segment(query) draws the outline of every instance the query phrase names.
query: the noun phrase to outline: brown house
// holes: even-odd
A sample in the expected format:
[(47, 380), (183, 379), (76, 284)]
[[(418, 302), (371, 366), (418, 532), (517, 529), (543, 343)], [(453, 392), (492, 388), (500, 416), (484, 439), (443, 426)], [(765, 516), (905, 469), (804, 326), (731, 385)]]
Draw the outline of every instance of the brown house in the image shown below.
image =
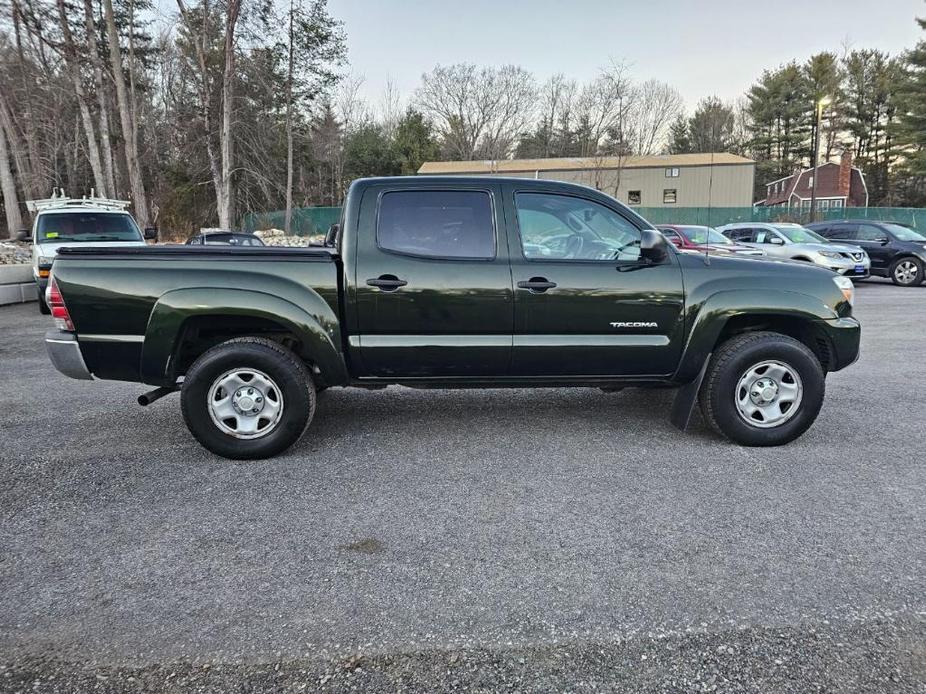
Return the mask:
[(755, 203), (756, 206), (767, 206), (809, 210), (811, 202), (813, 178), (817, 176), (816, 189), (816, 201), (817, 209), (826, 209), (844, 207), (866, 207), (868, 203), (868, 192), (863, 173), (859, 168), (852, 166), (852, 154), (846, 150), (843, 154), (839, 163), (829, 162), (812, 169), (801, 170), (791, 175), (771, 182), (766, 185), (766, 198)]

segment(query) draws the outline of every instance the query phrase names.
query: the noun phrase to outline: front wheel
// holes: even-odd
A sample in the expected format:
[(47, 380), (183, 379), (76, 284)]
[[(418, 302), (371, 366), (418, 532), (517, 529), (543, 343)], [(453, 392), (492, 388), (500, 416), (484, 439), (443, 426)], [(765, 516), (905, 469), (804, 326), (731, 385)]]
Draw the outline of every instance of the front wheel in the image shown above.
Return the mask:
[(234, 459), (257, 459), (271, 457), (285, 450), (299, 439), (313, 417), (316, 403), (315, 390), (309, 370), (291, 351), (270, 340), (259, 338), (238, 338), (223, 343), (207, 351), (197, 359), (186, 374), (181, 393), (181, 406), (184, 419), (191, 433), (205, 448), (223, 457)]
[(916, 286), (923, 282), (924, 276), (924, 272), (923, 263), (916, 258), (908, 257), (904, 257), (899, 259), (892, 264), (890, 274), (893, 283), (900, 286)]
[(772, 446), (785, 444), (801, 436), (814, 422), (821, 408), (825, 391), (825, 374), (815, 354), (799, 341), (779, 333), (757, 332), (737, 336), (724, 343), (712, 357), (699, 396), (702, 413), (712, 428), (737, 443), (749, 446)]

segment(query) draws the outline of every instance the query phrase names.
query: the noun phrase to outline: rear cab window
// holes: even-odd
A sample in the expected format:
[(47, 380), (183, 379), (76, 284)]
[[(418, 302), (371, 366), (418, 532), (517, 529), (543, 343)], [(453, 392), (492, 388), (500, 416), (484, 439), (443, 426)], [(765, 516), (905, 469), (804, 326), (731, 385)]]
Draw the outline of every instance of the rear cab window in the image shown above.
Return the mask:
[(490, 260), (496, 258), (496, 231), (491, 197), (487, 191), (467, 190), (409, 190), (384, 192), (380, 197), (376, 229), (376, 245), (384, 251), (406, 255), (436, 259), (467, 259)]

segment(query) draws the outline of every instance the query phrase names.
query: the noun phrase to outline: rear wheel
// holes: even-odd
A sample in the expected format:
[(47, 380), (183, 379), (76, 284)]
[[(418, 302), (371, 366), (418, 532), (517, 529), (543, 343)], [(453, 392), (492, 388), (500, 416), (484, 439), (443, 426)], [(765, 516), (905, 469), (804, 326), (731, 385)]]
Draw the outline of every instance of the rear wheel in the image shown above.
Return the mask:
[(740, 335), (730, 339), (717, 350), (711, 360), (699, 396), (702, 412), (710, 427), (737, 443), (749, 446), (771, 446), (785, 444), (801, 436), (814, 422), (822, 405), (825, 389), (825, 375), (817, 358), (807, 347), (795, 339), (778, 333), (758, 332)]
[(297, 441), (313, 417), (316, 403), (315, 391), (310, 372), (291, 351), (270, 340), (259, 338), (238, 338), (221, 344), (209, 350), (199, 357), (186, 374), (181, 393), (182, 413), (190, 432), (205, 448), (223, 457), (235, 459), (256, 459), (270, 457), (283, 451)]
[(923, 264), (920, 260), (910, 257), (905, 257), (899, 259), (893, 263), (891, 267), (890, 276), (894, 284), (902, 286), (916, 286), (923, 282), (924, 276), (924, 271)]

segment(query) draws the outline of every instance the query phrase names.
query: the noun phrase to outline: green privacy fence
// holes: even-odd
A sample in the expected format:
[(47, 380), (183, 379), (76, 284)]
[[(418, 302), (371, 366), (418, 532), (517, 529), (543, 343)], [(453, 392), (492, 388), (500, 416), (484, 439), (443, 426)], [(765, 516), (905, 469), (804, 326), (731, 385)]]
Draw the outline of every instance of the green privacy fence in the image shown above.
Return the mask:
[[(687, 224), (711, 226), (715, 227), (736, 222), (788, 222), (807, 223), (811, 222), (809, 209), (793, 209), (766, 207), (641, 207), (633, 209), (653, 224)], [(816, 221), (835, 219), (867, 219), (881, 221), (894, 221), (922, 230), (926, 230), (926, 208), (854, 207), (817, 210)]]
[[(341, 207), (308, 207), (304, 208), (293, 208), (292, 215), (291, 234), (301, 236), (309, 236), (326, 233), (329, 227), (340, 220)], [(279, 210), (270, 212), (254, 212), (246, 214), (241, 221), (242, 230), (252, 232), (257, 230), (276, 229), (285, 229), (285, 210)]]
[[(810, 222), (810, 210), (763, 207), (640, 207), (634, 209), (653, 224), (683, 224), (704, 225), (716, 227), (735, 222), (767, 222), (782, 221), (804, 223)], [(864, 219), (898, 222), (926, 232), (926, 208), (860, 207), (845, 207), (817, 211), (817, 220), (828, 219)], [(309, 207), (293, 209), (292, 230), (294, 235), (305, 236), (325, 233), (330, 225), (340, 221), (341, 207)], [(246, 231), (275, 228), (284, 229), (285, 211), (248, 213), (242, 220), (242, 228)]]

